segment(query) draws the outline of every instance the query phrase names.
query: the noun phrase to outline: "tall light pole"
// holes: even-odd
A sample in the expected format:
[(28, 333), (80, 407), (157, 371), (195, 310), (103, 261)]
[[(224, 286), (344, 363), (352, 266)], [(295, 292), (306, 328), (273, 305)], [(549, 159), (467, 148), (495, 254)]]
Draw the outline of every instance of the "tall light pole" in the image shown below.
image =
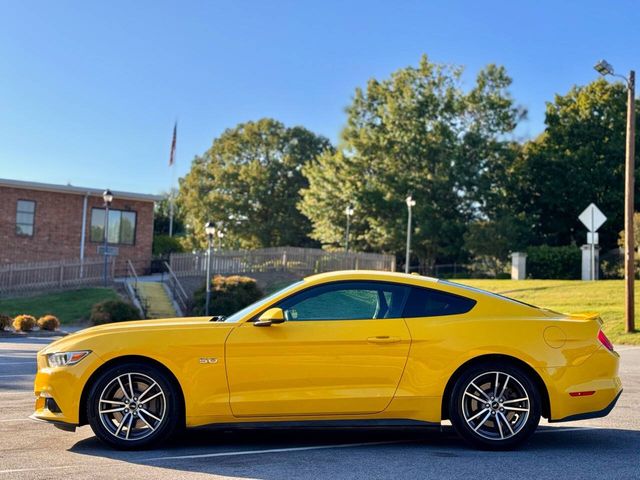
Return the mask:
[(350, 219), (354, 212), (354, 209), (352, 205), (348, 205), (345, 209), (346, 219), (346, 224), (345, 245), (345, 251), (347, 252), (349, 251)]
[(205, 316), (209, 316), (209, 311), (211, 291), (211, 261), (213, 241), (216, 230), (216, 228), (213, 222), (207, 222), (205, 225), (205, 232), (207, 236), (208, 240), (207, 269), (206, 267), (206, 289), (205, 312)]
[(624, 79), (627, 85), (627, 114), (626, 137), (625, 184), (625, 236), (624, 254), (625, 286), (625, 315), (626, 333), (635, 332), (635, 308), (634, 301), (635, 263), (634, 218), (634, 192), (635, 170), (635, 71), (631, 70), (628, 78), (623, 75), (615, 74), (613, 67), (606, 60), (601, 60), (594, 67), (597, 72), (604, 76), (609, 75)]
[(405, 200), (408, 210), (407, 235), (406, 254), (405, 269), (405, 273), (409, 273), (410, 260), (411, 242), (411, 235), (412, 213), (412, 207), (416, 206), (416, 201), (412, 198), (412, 193), (409, 193)]
[(109, 208), (113, 200), (113, 193), (108, 189), (103, 192), (103, 198), (105, 210), (104, 229), (104, 283), (104, 287), (108, 286), (108, 239), (109, 217)]

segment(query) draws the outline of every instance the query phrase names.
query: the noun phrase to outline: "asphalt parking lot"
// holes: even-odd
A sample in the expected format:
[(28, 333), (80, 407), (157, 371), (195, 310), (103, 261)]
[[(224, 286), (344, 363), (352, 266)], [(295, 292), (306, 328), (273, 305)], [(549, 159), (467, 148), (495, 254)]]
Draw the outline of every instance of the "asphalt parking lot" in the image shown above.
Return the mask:
[(367, 479), (442, 478), (551, 478), (574, 479), (597, 478), (640, 479), (640, 422), (636, 407), (640, 400), (640, 348), (620, 346), (622, 379), (625, 390), (616, 408), (608, 417), (594, 420), (541, 426), (525, 448), (514, 452), (482, 452), (469, 449), (448, 427), (441, 431), (373, 430), (227, 431), (211, 428), (190, 430), (181, 438), (159, 450), (132, 452), (114, 451), (98, 443), (88, 426), (69, 433), (29, 420), (33, 405), (32, 385), (35, 369), (35, 353), (50, 340), (33, 338), (15, 339), (0, 338), (0, 478), (33, 479), (61, 478), (70, 479), (109, 479), (246, 478), (275, 480), (295, 478)]

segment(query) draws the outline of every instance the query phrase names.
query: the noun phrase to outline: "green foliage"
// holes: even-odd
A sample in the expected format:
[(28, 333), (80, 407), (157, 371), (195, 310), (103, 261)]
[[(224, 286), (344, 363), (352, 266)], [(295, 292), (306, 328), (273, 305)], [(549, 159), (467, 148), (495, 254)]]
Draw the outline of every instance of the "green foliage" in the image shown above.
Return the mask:
[(502, 138), (514, 129), (523, 112), (515, 106), (507, 90), (511, 81), (503, 68), (491, 65), (480, 72), (472, 89), (464, 93), (461, 82), (461, 68), (430, 63), (425, 55), (417, 67), (408, 67), (394, 72), (388, 80), (369, 80), (366, 90), (357, 89), (352, 104), (347, 108), (348, 122), (342, 134), (342, 143), (339, 152), (326, 152), (303, 169), (310, 186), (304, 190), (300, 209), (313, 223), (313, 237), (326, 245), (340, 245), (345, 235), (345, 206), (354, 205), (351, 242), (357, 249), (396, 252), (404, 250), (407, 218), (406, 195), (411, 191), (417, 203), (413, 210), (414, 228), (412, 250), (421, 263), (461, 260), (466, 223), (480, 214), (476, 206), (485, 199), (479, 193), (480, 186), (490, 187), (494, 181), (487, 177), (496, 162), (509, 163), (501, 159), (512, 147)]
[(91, 310), (90, 320), (93, 325), (97, 325), (115, 322), (119, 322), (133, 320), (137, 320), (141, 319), (139, 311), (131, 304), (127, 302), (117, 299), (109, 300), (95, 304)]
[(41, 317), (37, 320), (37, 325), (41, 330), (54, 331), (60, 328), (60, 322), (58, 318), (53, 315), (49, 314)]
[[(170, 195), (176, 195), (177, 192), (165, 193), (160, 201), (156, 201), (154, 208), (154, 235), (169, 235), (170, 219)], [(184, 220), (184, 212), (178, 198), (174, 198), (173, 234), (179, 236), (184, 235), (186, 228)]]
[(0, 315), (0, 331), (2, 331), (8, 328), (12, 325), (13, 319), (13, 318), (7, 315), (1, 314)]
[(530, 247), (526, 250), (527, 256), (526, 265), (528, 277), (536, 279), (579, 279), (581, 276), (581, 252), (578, 246), (555, 246), (541, 245)]
[(16, 316), (13, 320), (13, 328), (17, 331), (25, 332), (29, 332), (33, 330), (36, 325), (36, 319), (30, 315), (23, 314)]
[(272, 119), (262, 119), (255, 122), (247, 122), (225, 131), (205, 154), (194, 159), (190, 172), (180, 180), (180, 194), (179, 201), (185, 213), (186, 220), (191, 226), (188, 238), (190, 247), (203, 247), (207, 244), (203, 225), (208, 221), (216, 222), (225, 232), (225, 244), (235, 247), (254, 248), (289, 245), (309, 246), (313, 243), (308, 237), (311, 227), (308, 219), (296, 209), (300, 189), (307, 186), (307, 180), (302, 174), (302, 167), (323, 152), (332, 148), (328, 140), (301, 127), (289, 128)]
[[(528, 219), (531, 226), (532, 243), (552, 245), (584, 244), (586, 239), (586, 230), (577, 217), (592, 201), (607, 215), (607, 221), (600, 230), (600, 243), (605, 250), (615, 247), (619, 231), (623, 228), (623, 219), (626, 89), (622, 83), (611, 83), (601, 79), (584, 86), (574, 87), (564, 96), (557, 95), (554, 101), (547, 104), (545, 132), (536, 139), (526, 144), (513, 169), (513, 186), (510, 190), (511, 204)], [(636, 208), (640, 203), (640, 199), (636, 198)]]
[[(211, 315), (229, 315), (234, 313), (262, 298), (264, 294), (257, 284), (255, 279), (241, 276), (232, 276), (226, 277), (220, 276), (216, 276), (212, 279), (211, 288), (210, 311)], [(194, 313), (202, 315), (205, 311), (206, 293), (206, 285), (194, 292)]]
[(170, 237), (169, 235), (159, 234), (155, 234), (153, 238), (153, 242), (152, 249), (153, 255), (166, 255), (172, 253), (185, 251), (184, 250), (183, 246), (178, 237)]

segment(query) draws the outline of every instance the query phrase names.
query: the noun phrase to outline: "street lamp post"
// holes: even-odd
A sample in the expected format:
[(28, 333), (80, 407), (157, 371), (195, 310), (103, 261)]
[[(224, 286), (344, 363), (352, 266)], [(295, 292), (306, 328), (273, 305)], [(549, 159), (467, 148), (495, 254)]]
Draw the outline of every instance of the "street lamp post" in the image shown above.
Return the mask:
[(634, 218), (634, 192), (635, 170), (635, 71), (630, 71), (628, 78), (623, 75), (615, 74), (613, 67), (606, 60), (601, 60), (594, 67), (597, 72), (604, 76), (609, 75), (624, 79), (627, 85), (627, 114), (626, 137), (625, 182), (625, 243), (624, 247), (625, 293), (625, 315), (626, 333), (635, 332), (635, 310), (634, 299), (635, 263)]
[(207, 266), (206, 271), (206, 291), (205, 312), (205, 316), (209, 316), (209, 311), (211, 291), (211, 261), (213, 242), (214, 237), (216, 230), (215, 226), (212, 221), (205, 224), (205, 233), (207, 234), (208, 242)]
[(406, 250), (405, 273), (409, 273), (410, 262), (411, 240), (411, 234), (412, 212), (412, 207), (416, 205), (416, 202), (413, 198), (411, 193), (409, 193), (405, 200), (406, 204), (408, 208), (407, 236)]
[(104, 287), (108, 286), (108, 239), (109, 217), (109, 208), (113, 200), (113, 193), (108, 189), (103, 192), (103, 198), (105, 210), (104, 227), (104, 273)]
[(350, 225), (350, 218), (353, 214), (354, 213), (354, 209), (352, 205), (348, 205), (345, 210), (346, 218), (346, 224), (345, 245), (345, 251), (347, 252), (349, 251), (349, 247)]

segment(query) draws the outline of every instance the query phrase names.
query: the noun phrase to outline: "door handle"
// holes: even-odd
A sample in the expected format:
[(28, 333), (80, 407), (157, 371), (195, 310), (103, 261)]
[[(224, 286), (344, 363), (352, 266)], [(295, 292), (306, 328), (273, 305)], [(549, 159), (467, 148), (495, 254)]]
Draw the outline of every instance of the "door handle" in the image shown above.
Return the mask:
[(374, 337), (370, 337), (366, 340), (370, 343), (380, 343), (378, 344), (387, 343), (396, 343), (401, 341), (400, 337), (390, 336), (376, 336)]

